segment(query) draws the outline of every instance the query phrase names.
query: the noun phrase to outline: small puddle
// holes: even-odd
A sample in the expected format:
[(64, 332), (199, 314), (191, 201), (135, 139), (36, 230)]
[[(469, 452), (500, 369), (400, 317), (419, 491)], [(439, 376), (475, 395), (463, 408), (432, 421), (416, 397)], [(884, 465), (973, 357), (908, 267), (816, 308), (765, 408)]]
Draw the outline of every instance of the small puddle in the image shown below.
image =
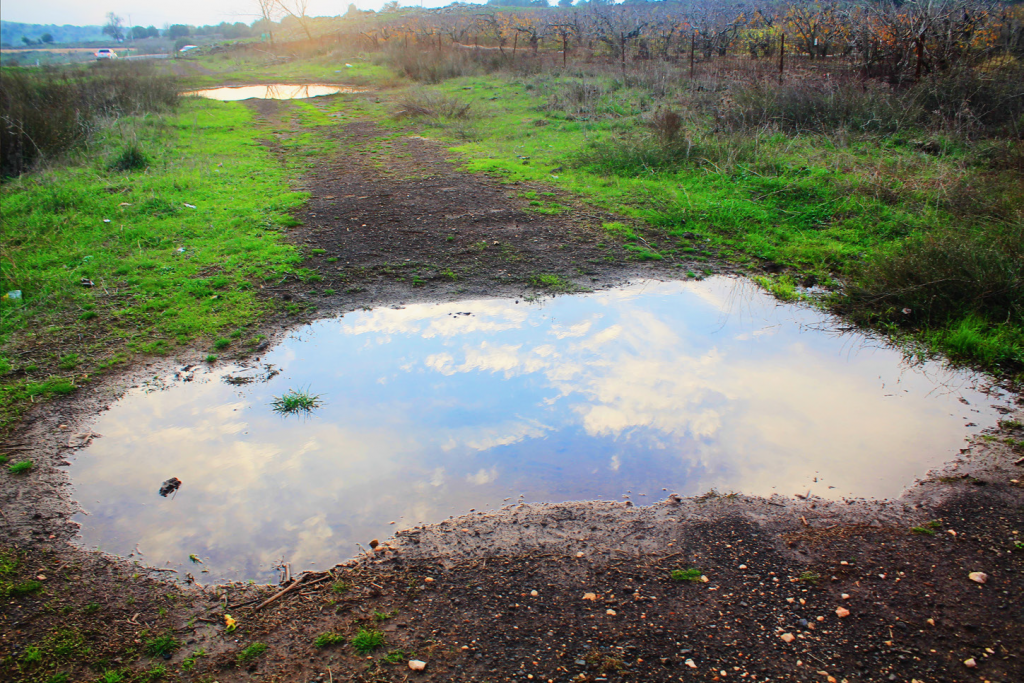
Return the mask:
[(342, 93), (357, 93), (366, 91), (352, 87), (320, 84), (307, 85), (285, 84), (270, 84), (206, 89), (183, 92), (184, 96), (197, 96), (222, 101), (238, 101), (250, 99), (272, 99), (276, 100), (299, 99), (304, 99)]
[[(780, 304), (745, 281), (719, 277), (700, 282), (649, 282), (597, 293), (532, 302), (490, 299), (358, 312), (302, 327), (262, 358), (259, 367), (197, 369), (191, 381), (162, 382), (130, 392), (100, 417), (93, 429), (104, 436), (78, 455), (70, 471), (85, 515), (78, 516), (84, 543), (126, 556), (138, 547), (147, 563), (190, 571), (202, 581), (237, 579), (275, 580), (274, 564), (288, 560), (294, 571), (331, 565), (356, 554), (356, 545), (419, 524), (519, 501), (619, 500), (628, 495), (638, 506), (661, 501), (668, 491), (690, 496), (713, 489), (763, 495), (812, 493), (827, 498), (896, 496), (917, 477), (955, 456), (967, 436), (995, 424), (1009, 398), (981, 393), (974, 376), (933, 363), (907, 366), (899, 353), (870, 337), (836, 327), (836, 321), (809, 307)], [(308, 417), (281, 416), (270, 408), (274, 398), (294, 387), (320, 394), (325, 404)], [(163, 498), (160, 487), (173, 477), (182, 484)]]

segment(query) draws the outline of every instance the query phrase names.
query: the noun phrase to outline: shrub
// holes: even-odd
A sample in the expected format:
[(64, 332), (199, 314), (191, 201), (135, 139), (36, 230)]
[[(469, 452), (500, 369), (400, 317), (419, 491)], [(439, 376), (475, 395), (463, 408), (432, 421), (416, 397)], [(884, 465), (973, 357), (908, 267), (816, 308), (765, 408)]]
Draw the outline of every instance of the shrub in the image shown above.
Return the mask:
[(149, 164), (149, 159), (138, 146), (132, 144), (125, 148), (108, 166), (109, 170), (114, 171), (125, 172), (145, 169)]
[(457, 99), (441, 94), (418, 91), (412, 91), (401, 99), (397, 110), (395, 114), (396, 118), (424, 118), (433, 120), (446, 119), (465, 119), (469, 117), (471, 104), (462, 102)]

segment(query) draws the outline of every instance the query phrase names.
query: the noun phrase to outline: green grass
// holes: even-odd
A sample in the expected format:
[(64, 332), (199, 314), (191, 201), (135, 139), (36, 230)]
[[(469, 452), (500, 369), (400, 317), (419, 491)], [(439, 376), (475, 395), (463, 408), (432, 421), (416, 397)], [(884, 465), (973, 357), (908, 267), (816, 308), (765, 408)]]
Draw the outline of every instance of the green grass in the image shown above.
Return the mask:
[(352, 587), (350, 583), (343, 581), (338, 581), (333, 583), (331, 587), (332, 592), (339, 594), (343, 594), (349, 591)]
[(689, 568), (687, 569), (678, 569), (674, 570), (670, 573), (670, 577), (673, 581), (680, 582), (686, 581), (693, 582), (699, 582), (703, 573), (699, 569), (693, 568)]
[[(290, 182), (305, 162), (291, 157), (284, 165), (258, 140), (269, 133), (254, 125), (251, 112), (243, 105), (205, 101), (188, 101), (174, 114), (122, 119), (120, 126), (97, 134), (91, 156), (5, 182), (0, 190), (0, 209), (8, 229), (0, 246), (0, 290), (22, 289), (21, 301), (0, 301), (0, 351), (7, 357), (17, 351), (34, 373), (4, 373), (0, 381), (0, 430), (10, 427), (31, 402), (75, 391), (90, 375), (124, 363), (141, 354), (167, 354), (182, 345), (260, 321), (273, 304), (258, 295), (259, 285), (299, 276), (300, 251), (283, 240), (283, 228), (292, 222), (288, 212), (302, 204), (307, 195), (290, 190)], [(121, 135), (132, 135), (147, 152), (151, 162), (145, 173), (114, 174), (97, 158), (122, 147)], [(58, 360), (45, 352), (50, 348), (73, 348)], [(292, 150), (312, 143), (298, 138), (285, 144)], [(83, 277), (95, 283), (94, 288), (79, 285)]]
[(244, 665), (254, 660), (264, 654), (268, 648), (265, 644), (257, 642), (251, 644), (242, 650), (237, 656), (236, 660), (239, 665)]
[(566, 293), (576, 291), (576, 286), (572, 283), (559, 275), (551, 274), (539, 274), (531, 277), (529, 281), (532, 286), (541, 289), (553, 292)]
[(285, 414), (308, 413), (320, 407), (322, 403), (320, 395), (312, 394), (307, 390), (290, 390), (281, 396), (275, 397), (271, 403), (271, 405), (274, 411)]
[(413, 659), (416, 656), (414, 652), (408, 652), (402, 649), (396, 649), (388, 652), (380, 658), (383, 661), (390, 664), (397, 664), (409, 659)]
[(207, 656), (205, 649), (201, 648), (194, 652), (188, 657), (183, 660), (181, 667), (182, 671), (188, 672), (195, 668), (199, 659)]
[(29, 460), (25, 460), (9, 465), (8, 470), (13, 474), (18, 475), (28, 473), (33, 467), (33, 463)]
[(384, 645), (385, 637), (383, 633), (379, 631), (371, 629), (362, 628), (351, 638), (351, 644), (356, 651), (362, 655), (366, 655), (370, 653), (374, 650)]
[(144, 645), (144, 652), (151, 657), (161, 657), (165, 655), (171, 654), (181, 647), (181, 643), (172, 635), (167, 634), (155, 637), (147, 641)]
[(813, 571), (803, 571), (797, 578), (797, 580), (803, 582), (812, 584), (816, 584), (821, 578), (820, 574)]
[(330, 646), (344, 643), (346, 639), (343, 635), (331, 632), (319, 634), (314, 642), (314, 647), (321, 649)]
[[(446, 140), (463, 156), (465, 169), (492, 174), (507, 182), (553, 186), (595, 208), (625, 218), (602, 226), (612, 240), (623, 244), (631, 260), (658, 260), (716, 256), (756, 270), (765, 261), (783, 269), (783, 275), (758, 280), (781, 299), (799, 298), (798, 280), (836, 289), (841, 280), (850, 285), (827, 302), (868, 325), (946, 353), (955, 360), (1011, 375), (1024, 369), (1024, 310), (1019, 306), (1024, 279), (1019, 216), (1024, 204), (1012, 162), (1002, 163), (1003, 148), (1014, 143), (949, 141), (950, 154), (924, 155), (912, 141), (943, 134), (911, 129), (888, 135), (783, 134), (772, 131), (712, 131), (716, 124), (696, 116), (674, 140), (661, 139), (646, 126), (651, 103), (694, 100), (683, 79), (661, 100), (642, 88), (624, 85), (618, 77), (596, 75), (587, 81), (594, 94), (583, 111), (574, 111), (565, 93), (581, 85), (580, 79), (548, 71), (537, 75), (452, 78), (420, 90), (458, 98), (472, 107), (474, 136), (441, 121), (418, 123), (425, 135)], [(394, 121), (371, 111), (381, 126), (408, 126), (408, 120)], [(540, 195), (531, 191), (521, 195), (540, 206)], [(916, 312), (909, 319), (899, 312), (908, 306)], [(951, 304), (940, 311), (934, 302)]]

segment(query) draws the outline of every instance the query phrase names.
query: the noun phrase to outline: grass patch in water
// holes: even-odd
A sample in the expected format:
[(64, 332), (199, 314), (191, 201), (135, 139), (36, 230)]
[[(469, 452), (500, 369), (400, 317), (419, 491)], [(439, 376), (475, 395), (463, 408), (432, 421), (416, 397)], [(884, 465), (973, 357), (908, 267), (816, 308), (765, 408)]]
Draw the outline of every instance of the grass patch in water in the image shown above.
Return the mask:
[(285, 414), (306, 413), (311, 412), (322, 405), (319, 395), (310, 393), (307, 388), (306, 390), (301, 389), (299, 390), (290, 390), (281, 396), (274, 398), (271, 404), (274, 411)]

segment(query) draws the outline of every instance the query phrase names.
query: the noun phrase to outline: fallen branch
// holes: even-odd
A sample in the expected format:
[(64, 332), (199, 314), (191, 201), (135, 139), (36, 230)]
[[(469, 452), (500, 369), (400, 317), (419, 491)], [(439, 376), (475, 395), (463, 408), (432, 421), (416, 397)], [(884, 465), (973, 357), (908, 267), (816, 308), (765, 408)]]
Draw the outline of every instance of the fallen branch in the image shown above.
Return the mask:
[(304, 573), (300, 578), (296, 580), (289, 586), (280, 591), (259, 605), (252, 609), (253, 614), (259, 611), (302, 586), (308, 586), (320, 583), (331, 578), (331, 575), (327, 572), (322, 572), (317, 579), (308, 580), (316, 574), (308, 573)]

